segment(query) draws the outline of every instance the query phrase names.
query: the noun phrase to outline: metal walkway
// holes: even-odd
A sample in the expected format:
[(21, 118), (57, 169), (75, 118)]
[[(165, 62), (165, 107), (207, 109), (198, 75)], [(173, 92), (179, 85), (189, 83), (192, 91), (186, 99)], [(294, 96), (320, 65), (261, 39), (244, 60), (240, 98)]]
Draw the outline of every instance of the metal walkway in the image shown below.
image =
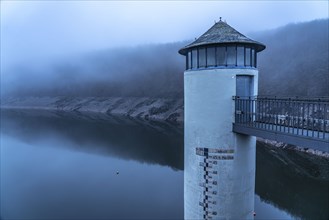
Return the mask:
[(232, 97), (235, 102), (235, 121), (233, 124), (233, 132), (260, 137), (285, 143), (319, 150), (329, 152), (329, 97), (308, 99), (302, 98), (286, 98), (252, 97)]

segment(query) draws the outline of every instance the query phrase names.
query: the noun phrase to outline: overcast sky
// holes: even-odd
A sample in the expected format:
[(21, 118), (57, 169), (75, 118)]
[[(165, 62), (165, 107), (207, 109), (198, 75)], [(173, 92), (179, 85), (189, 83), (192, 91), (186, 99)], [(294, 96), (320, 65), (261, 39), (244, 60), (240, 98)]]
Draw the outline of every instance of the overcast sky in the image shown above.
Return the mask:
[(276, 28), (290, 23), (308, 21), (321, 18), (328, 18), (328, 1), (200, 1), (7, 1), (1, 0), (1, 57), (2, 65), (7, 65), (32, 59), (38, 59), (97, 49), (155, 43), (173, 42), (193, 39), (201, 35), (221, 17), (230, 25), (239, 31), (247, 35), (251, 32)]

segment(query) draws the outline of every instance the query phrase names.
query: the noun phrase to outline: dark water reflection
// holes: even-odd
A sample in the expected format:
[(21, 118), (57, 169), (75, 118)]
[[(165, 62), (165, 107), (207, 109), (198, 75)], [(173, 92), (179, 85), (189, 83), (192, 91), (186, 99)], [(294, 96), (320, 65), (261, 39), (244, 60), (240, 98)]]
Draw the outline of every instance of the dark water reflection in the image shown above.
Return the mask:
[(55, 113), (50, 114), (43, 112), (17, 112), (3, 111), (1, 122), (1, 216), (5, 219), (113, 219), (127, 218), (136, 219), (183, 218), (183, 147), (182, 130), (158, 123), (146, 124), (129, 120), (125, 122), (121, 119), (97, 118), (93, 116), (84, 117), (77, 115), (59, 115)]
[(24, 113), (20, 111), (2, 111), (2, 124), (3, 126), (2, 133), (12, 135), (26, 142), (34, 142), (44, 138), (70, 140), (74, 145), (63, 145), (62, 147), (74, 148), (78, 150), (112, 156), (144, 162), (169, 166), (175, 169), (183, 170), (183, 131), (180, 127), (176, 127), (165, 123), (151, 122), (147, 123), (137, 120), (122, 118), (98, 118), (102, 115), (83, 115), (59, 113), (53, 112), (54, 113), (35, 111), (29, 111)]
[(323, 158), (311, 156), (304, 153), (291, 150), (273, 149), (265, 144), (259, 145), (257, 151), (256, 194), (260, 196), (262, 200), (272, 204), (296, 217), (304, 219), (329, 219), (329, 160)]
[[(164, 123), (147, 122), (124, 118), (115, 118), (98, 114), (92, 115), (66, 114), (53, 112), (27, 111), (1, 111), (1, 215), (3, 219), (110, 219), (128, 218), (133, 219), (183, 219), (183, 129), (181, 125), (176, 126)], [(256, 219), (283, 219), (299, 217), (305, 219), (328, 219), (328, 180), (326, 172), (329, 168), (324, 168), (328, 161), (313, 162), (309, 157), (284, 151), (273, 150), (269, 147), (258, 144), (257, 155), (256, 196), (255, 205)]]

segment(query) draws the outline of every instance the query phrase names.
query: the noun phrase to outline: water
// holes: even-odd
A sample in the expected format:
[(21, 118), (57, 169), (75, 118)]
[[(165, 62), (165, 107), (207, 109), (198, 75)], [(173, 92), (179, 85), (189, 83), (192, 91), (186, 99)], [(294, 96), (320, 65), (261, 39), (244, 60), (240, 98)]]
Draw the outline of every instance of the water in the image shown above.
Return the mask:
[[(87, 115), (54, 113), (35, 111), (2, 111), (1, 118), (1, 219), (174, 219), (183, 219), (183, 127), (165, 123), (145, 122), (131, 119), (107, 117), (100, 115)], [(257, 145), (257, 167), (255, 205), (256, 219), (328, 219), (328, 161), (317, 159), (315, 163), (310, 156), (279, 150), (274, 150), (267, 146)]]

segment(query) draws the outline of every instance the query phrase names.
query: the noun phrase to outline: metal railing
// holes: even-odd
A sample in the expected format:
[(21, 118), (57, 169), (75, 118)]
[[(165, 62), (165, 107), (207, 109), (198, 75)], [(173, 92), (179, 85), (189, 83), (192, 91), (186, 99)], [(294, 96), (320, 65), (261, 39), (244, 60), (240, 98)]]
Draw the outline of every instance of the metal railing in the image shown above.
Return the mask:
[(308, 98), (290, 97), (286, 98), (268, 97), (262, 97), (258, 96), (252, 97), (240, 97), (236, 96), (232, 99), (235, 100), (235, 124), (276, 132), (280, 132), (288, 134), (305, 136), (314, 138), (327, 140), (329, 135), (329, 97), (317, 98)]

